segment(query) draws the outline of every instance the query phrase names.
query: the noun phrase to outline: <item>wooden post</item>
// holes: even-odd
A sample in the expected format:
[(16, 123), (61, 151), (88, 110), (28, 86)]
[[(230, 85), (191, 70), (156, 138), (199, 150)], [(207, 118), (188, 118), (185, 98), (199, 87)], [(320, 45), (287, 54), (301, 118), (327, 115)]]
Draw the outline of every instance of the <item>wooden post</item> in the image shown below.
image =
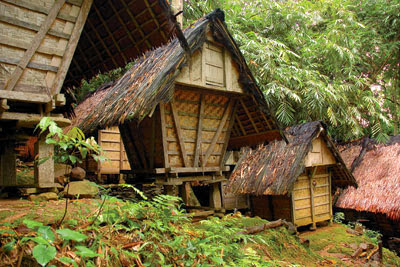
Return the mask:
[(5, 142), (2, 142), (0, 149), (1, 149), (0, 162), (0, 186), (15, 186), (17, 185), (16, 174), (16, 156), (14, 150), (14, 140), (9, 140)]
[(185, 204), (185, 205), (189, 206), (190, 204), (190, 195), (191, 187), (190, 182), (185, 182), (184, 184), (183, 182), (182, 191), (182, 197), (183, 201)]
[(313, 183), (312, 181), (316, 172), (317, 168), (317, 165), (312, 171), (311, 177), (309, 174), (310, 195), (311, 209), (312, 223), (312, 227), (311, 225), (310, 230), (316, 230), (315, 214), (314, 205), (314, 196), (313, 187)]
[(220, 183), (213, 183), (212, 185), (211, 183), (210, 198), (210, 207), (217, 209), (221, 209), (222, 208), (222, 204), (220, 187)]
[(35, 144), (35, 158), (39, 161), (35, 164), (34, 173), (34, 177), (35, 185), (39, 188), (48, 188), (55, 187), (54, 178), (54, 162), (53, 158), (54, 152), (54, 145), (50, 145), (45, 143), (45, 138), (46, 134), (44, 132), (38, 139), (38, 140)]
[(332, 177), (332, 172), (329, 172), (328, 183), (328, 185), (329, 189), (328, 187), (329, 199), (329, 210), (330, 218), (329, 223), (331, 224), (333, 221), (333, 215), (332, 204), (333, 206), (332, 199), (332, 185), (331, 181)]

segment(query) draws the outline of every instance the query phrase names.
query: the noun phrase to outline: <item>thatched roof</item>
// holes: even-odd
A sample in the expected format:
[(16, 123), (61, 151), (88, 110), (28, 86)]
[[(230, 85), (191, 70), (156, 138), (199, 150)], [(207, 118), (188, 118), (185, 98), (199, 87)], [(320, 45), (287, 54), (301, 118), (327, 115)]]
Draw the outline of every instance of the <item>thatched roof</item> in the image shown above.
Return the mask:
[[(135, 120), (140, 121), (156, 107), (161, 102), (169, 102), (172, 98), (174, 86), (174, 81), (181, 69), (187, 62), (187, 54), (180, 44), (178, 39), (176, 38), (166, 45), (148, 52), (142, 57), (136, 60), (135, 65), (123, 75), (92, 110), (79, 126), (84, 132), (91, 132), (98, 128), (103, 128), (116, 125), (121, 124), (128, 120)], [(270, 116), (265, 99), (261, 91), (258, 87), (238, 47), (229, 33), (224, 22), (224, 14), (221, 10), (217, 10), (198, 20), (192, 25), (185, 29), (184, 34), (192, 53), (201, 48), (206, 39), (206, 33), (209, 28), (215, 40), (223, 44), (229, 50), (239, 69), (240, 76), (239, 81), (248, 92), (253, 94), (263, 112)]]
[(238, 194), (271, 195), (283, 195), (288, 193), (292, 190), (294, 183), (299, 175), (304, 171), (305, 167), (304, 162), (307, 155), (312, 150), (312, 140), (321, 135), (338, 163), (333, 168), (333, 173), (332, 180), (333, 184), (340, 181), (340, 185), (355, 185), (355, 180), (351, 173), (349, 172), (334, 145), (327, 135), (324, 125), (320, 122), (316, 121), (295, 126), (288, 129), (286, 136), (289, 141), (289, 145), (282, 141), (276, 141), (266, 145), (262, 145), (255, 149), (247, 149), (242, 156), (231, 176), (228, 186), (228, 191)]
[(102, 73), (116, 68), (124, 66), (130, 61), (143, 55), (144, 52), (160, 46), (169, 42), (172, 37), (176, 32), (175, 21), (170, 15), (172, 11), (167, 0), (94, 0), (74, 54), (64, 86), (69, 87), (73, 85), (78, 85), (82, 79), (88, 80), (100, 72)]
[[(387, 217), (394, 220), (400, 220), (400, 135), (391, 138), (388, 144), (374, 145), (368, 149), (362, 159), (361, 163), (355, 169), (353, 173), (358, 183), (358, 188), (351, 187), (346, 189), (340, 196), (335, 207), (346, 209), (354, 209), (358, 211), (362, 211), (386, 214)], [(355, 158), (357, 158), (361, 150), (361, 145), (356, 143), (349, 146), (344, 146), (340, 153), (347, 159), (347, 163), (350, 167)]]

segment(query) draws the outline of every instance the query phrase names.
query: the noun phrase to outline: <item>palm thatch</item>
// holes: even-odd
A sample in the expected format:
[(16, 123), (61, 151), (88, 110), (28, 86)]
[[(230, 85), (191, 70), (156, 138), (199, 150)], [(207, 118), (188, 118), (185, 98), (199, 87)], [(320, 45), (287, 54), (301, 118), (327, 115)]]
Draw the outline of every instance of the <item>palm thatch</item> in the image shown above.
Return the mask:
[[(340, 196), (335, 207), (346, 209), (353, 209), (357, 211), (362, 211), (385, 214), (389, 219), (396, 220), (400, 220), (400, 142), (400, 135), (392, 138), (388, 144), (375, 145), (371, 144), (364, 155), (360, 164), (353, 172), (359, 186), (358, 188), (351, 187), (346, 189)], [(351, 166), (352, 162), (357, 158), (362, 149), (360, 144), (352, 144), (352, 145), (344, 147), (341, 153), (347, 160), (348, 166)]]
[[(169, 102), (172, 98), (174, 86), (174, 81), (181, 69), (187, 62), (190, 56), (182, 47), (179, 42), (180, 39), (176, 38), (169, 43), (161, 47), (146, 53), (144, 56), (138, 59), (133, 67), (125, 73), (107, 93), (103, 98), (80, 124), (80, 128), (86, 132), (90, 132), (98, 128), (103, 128), (118, 125), (130, 120), (135, 120), (140, 121), (153, 110), (161, 102)], [(197, 21), (185, 29), (184, 35), (192, 53), (201, 48), (206, 39), (206, 33), (209, 28), (215, 40), (223, 44), (229, 50), (239, 69), (240, 76), (239, 81), (243, 86), (247, 90), (254, 95), (261, 110), (270, 116), (264, 97), (257, 85), (238, 47), (229, 33), (224, 22), (224, 13), (218, 9)]]
[(255, 150), (247, 148), (232, 174), (227, 188), (229, 192), (237, 194), (270, 195), (283, 195), (292, 191), (294, 183), (299, 175), (304, 171), (305, 167), (304, 161), (307, 155), (312, 149), (312, 140), (321, 135), (338, 163), (333, 168), (333, 173), (332, 180), (334, 185), (335, 180), (340, 180), (342, 185), (355, 185), (355, 180), (351, 173), (349, 172), (334, 145), (327, 135), (324, 125), (321, 122), (317, 121), (299, 125), (289, 128), (286, 134), (289, 141), (288, 144), (283, 141), (275, 141), (267, 145), (261, 145)]

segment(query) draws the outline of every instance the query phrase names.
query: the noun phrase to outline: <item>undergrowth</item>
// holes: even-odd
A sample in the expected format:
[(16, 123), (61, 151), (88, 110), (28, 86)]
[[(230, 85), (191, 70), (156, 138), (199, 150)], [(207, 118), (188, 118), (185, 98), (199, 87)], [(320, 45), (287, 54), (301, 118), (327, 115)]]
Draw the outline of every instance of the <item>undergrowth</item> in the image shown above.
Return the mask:
[[(33, 261), (43, 266), (278, 266), (287, 265), (295, 262), (288, 253), (299, 254), (307, 254), (306, 249), (301, 247), (295, 239), (287, 233), (285, 227), (275, 230), (270, 230), (258, 235), (237, 234), (246, 227), (267, 222), (258, 218), (247, 218), (239, 214), (229, 215), (222, 218), (214, 218), (196, 223), (192, 223), (191, 216), (180, 208), (181, 199), (171, 196), (161, 195), (149, 200), (144, 200), (135, 202), (123, 201), (113, 197), (104, 196), (105, 202), (98, 202), (98, 209), (89, 216), (78, 216), (67, 220), (58, 228), (54, 225), (46, 225), (38, 221), (26, 219), (19, 225), (4, 222), (0, 227), (1, 243), (0, 262), (5, 266), (17, 266), (18, 262), (23, 266), (32, 266)], [(314, 262), (318, 260), (317, 256), (308, 255), (308, 260)]]

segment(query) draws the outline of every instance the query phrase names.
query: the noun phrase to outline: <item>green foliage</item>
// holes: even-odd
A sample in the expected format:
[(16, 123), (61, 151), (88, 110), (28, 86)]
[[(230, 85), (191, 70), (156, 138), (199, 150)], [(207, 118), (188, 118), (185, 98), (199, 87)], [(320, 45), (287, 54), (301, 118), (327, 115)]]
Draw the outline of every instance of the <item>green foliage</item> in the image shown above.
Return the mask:
[(400, 114), (398, 94), (400, 90), (400, 67), (398, 63), (400, 58), (400, 6), (398, 1), (375, 0), (357, 1), (348, 0), (302, 1), (250, 1), (245, 3), (238, 0), (223, 1), (213, 0), (202, 1), (190, 0), (184, 7), (184, 15), (189, 23), (218, 7), (225, 11), (226, 24), (232, 33), (265, 95), (267, 101), (281, 123), (286, 126), (313, 120), (324, 120), (330, 127), (330, 133), (336, 140), (347, 140), (366, 135), (372, 137), (381, 142), (385, 141), (389, 134), (396, 133)]
[(367, 237), (373, 241), (373, 243), (377, 244), (379, 239), (381, 239), (382, 235), (379, 231), (369, 230), (371, 229), (365, 229), (364, 234)]
[(56, 231), (57, 234), (61, 236), (62, 239), (66, 240), (70, 240), (78, 242), (81, 242), (88, 238), (87, 236), (79, 232), (69, 229), (60, 229)]
[(102, 87), (103, 85), (114, 81), (119, 78), (128, 70), (134, 65), (134, 62), (129, 62), (125, 67), (117, 68), (108, 72), (104, 73), (100, 73), (93, 77), (89, 82), (85, 80), (82, 80), (81, 84), (78, 88), (74, 88), (75, 95), (78, 102), (79, 102), (83, 101), (86, 96), (91, 93)]
[(343, 212), (337, 212), (334, 214), (333, 221), (336, 223), (343, 223), (344, 219), (345, 221), (345, 216)]
[[(78, 127), (74, 127), (65, 134), (64, 134), (62, 129), (49, 117), (43, 117), (34, 130), (40, 129), (40, 134), (46, 134), (46, 144), (53, 144), (55, 147), (55, 153), (53, 157), (56, 162), (66, 163), (74, 165), (78, 162), (82, 164), (82, 160), (89, 156), (93, 157), (97, 161), (105, 160), (104, 156), (101, 156), (102, 150), (93, 137), (87, 138), (85, 141), (85, 135)], [(38, 159), (38, 165), (49, 159), (47, 158)]]
[(33, 256), (36, 260), (41, 266), (46, 266), (56, 255), (56, 249), (55, 247), (42, 244), (41, 244), (34, 247), (32, 253), (33, 251)]

